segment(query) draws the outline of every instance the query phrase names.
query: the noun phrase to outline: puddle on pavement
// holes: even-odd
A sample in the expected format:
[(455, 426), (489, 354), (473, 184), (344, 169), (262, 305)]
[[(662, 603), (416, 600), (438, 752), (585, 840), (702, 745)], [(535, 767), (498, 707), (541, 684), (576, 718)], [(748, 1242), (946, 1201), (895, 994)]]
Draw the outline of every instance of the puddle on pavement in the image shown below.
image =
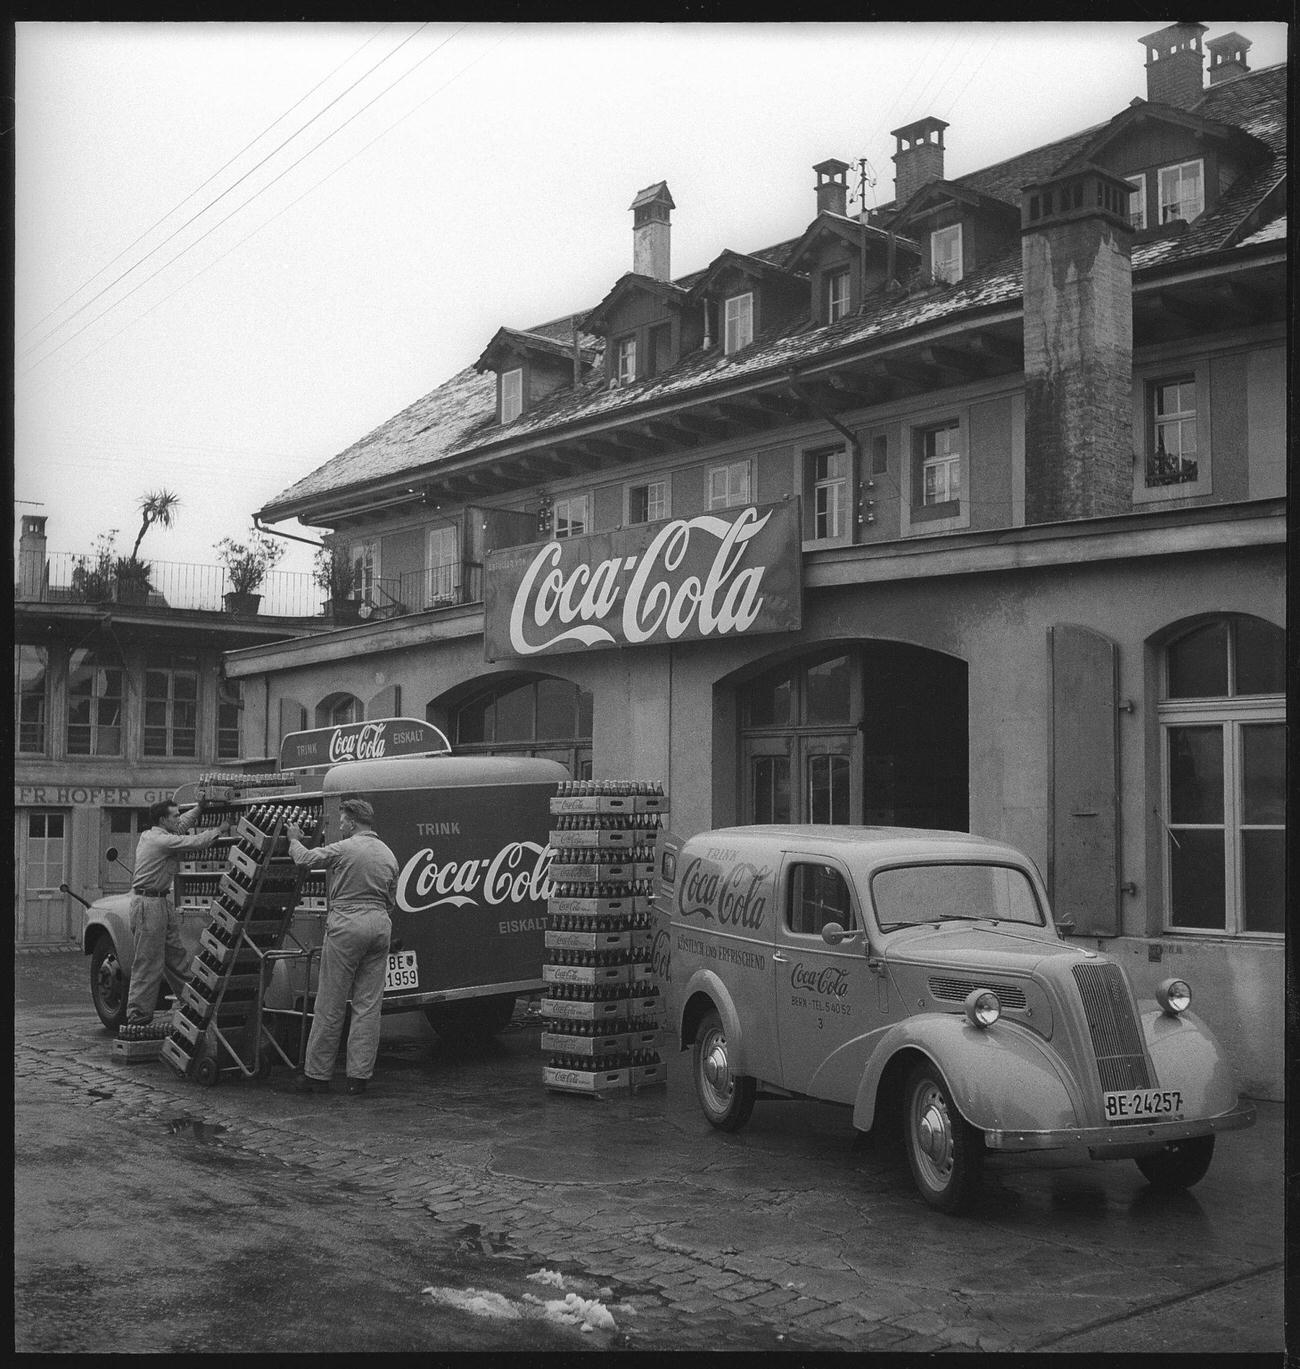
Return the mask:
[(184, 1116), (171, 1119), (164, 1125), (169, 1135), (191, 1135), (197, 1140), (207, 1143), (217, 1140), (227, 1129), (224, 1125), (204, 1121), (200, 1119)]

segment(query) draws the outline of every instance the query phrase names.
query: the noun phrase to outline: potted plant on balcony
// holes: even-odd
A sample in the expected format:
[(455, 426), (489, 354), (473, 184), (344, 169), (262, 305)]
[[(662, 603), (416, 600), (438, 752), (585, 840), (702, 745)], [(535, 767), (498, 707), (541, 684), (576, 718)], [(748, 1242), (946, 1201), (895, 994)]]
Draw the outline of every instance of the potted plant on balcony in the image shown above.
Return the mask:
[(99, 534), (95, 541), (95, 550), (89, 555), (78, 555), (75, 560), (71, 576), (72, 597), (77, 601), (89, 603), (111, 602), (114, 591), (114, 566), (116, 559), (114, 547), (116, 530), (111, 530), (105, 534)]
[(246, 542), (238, 542), (227, 536), (214, 545), (219, 560), (225, 569), (229, 587), (224, 596), (224, 606), (229, 613), (257, 614), (262, 596), (257, 592), (261, 587), (267, 574), (281, 558), (285, 547), (256, 528), (251, 528)]
[(328, 599), (324, 607), (336, 622), (359, 622), (359, 601), (355, 596), (355, 570), (347, 546), (328, 536), (316, 554), (313, 576), (316, 582), (327, 594)]
[(147, 604), (151, 588), (151, 566), (135, 556), (117, 557), (113, 565), (114, 599), (118, 604), (139, 606)]

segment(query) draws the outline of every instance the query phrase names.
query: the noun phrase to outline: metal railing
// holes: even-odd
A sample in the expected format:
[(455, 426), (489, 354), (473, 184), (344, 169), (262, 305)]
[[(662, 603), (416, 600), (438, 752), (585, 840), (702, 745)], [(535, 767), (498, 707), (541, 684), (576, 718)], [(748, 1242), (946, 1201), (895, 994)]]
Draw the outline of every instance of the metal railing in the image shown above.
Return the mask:
[[(77, 553), (19, 553), (14, 599), (19, 602), (116, 603), (148, 608), (217, 612), (240, 611), (226, 599), (232, 593), (229, 574), (223, 566), (150, 561), (148, 589), (119, 582), (110, 571), (99, 571), (92, 559)], [(482, 566), (475, 564), (442, 567), (372, 580), (366, 595), (354, 594), (353, 603), (370, 602), (375, 617), (390, 617), (482, 601)], [(340, 619), (310, 573), (270, 570), (257, 590), (259, 616)]]

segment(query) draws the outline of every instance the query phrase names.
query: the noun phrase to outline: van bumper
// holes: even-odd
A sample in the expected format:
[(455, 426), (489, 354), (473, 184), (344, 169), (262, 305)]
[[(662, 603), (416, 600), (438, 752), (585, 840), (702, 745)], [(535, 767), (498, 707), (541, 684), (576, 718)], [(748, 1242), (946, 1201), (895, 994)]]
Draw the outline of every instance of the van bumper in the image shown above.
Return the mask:
[(1036, 1131), (991, 1129), (983, 1132), (986, 1147), (993, 1150), (1008, 1151), (1043, 1150), (1085, 1145), (1099, 1157), (1126, 1151), (1135, 1145), (1143, 1147), (1252, 1126), (1257, 1118), (1253, 1105), (1239, 1105), (1232, 1110), (1214, 1117), (1162, 1122), (1138, 1122), (1107, 1126)]

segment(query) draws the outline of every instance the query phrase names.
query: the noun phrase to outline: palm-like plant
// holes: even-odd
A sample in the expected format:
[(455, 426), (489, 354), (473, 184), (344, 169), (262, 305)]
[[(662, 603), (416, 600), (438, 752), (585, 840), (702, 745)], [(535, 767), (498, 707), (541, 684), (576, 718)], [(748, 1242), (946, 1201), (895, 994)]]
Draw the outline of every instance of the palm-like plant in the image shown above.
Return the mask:
[(142, 496), (138, 505), (142, 520), (129, 560), (135, 561), (144, 536), (151, 526), (156, 524), (168, 530), (173, 526), (180, 501), (179, 496), (165, 489), (161, 489)]

